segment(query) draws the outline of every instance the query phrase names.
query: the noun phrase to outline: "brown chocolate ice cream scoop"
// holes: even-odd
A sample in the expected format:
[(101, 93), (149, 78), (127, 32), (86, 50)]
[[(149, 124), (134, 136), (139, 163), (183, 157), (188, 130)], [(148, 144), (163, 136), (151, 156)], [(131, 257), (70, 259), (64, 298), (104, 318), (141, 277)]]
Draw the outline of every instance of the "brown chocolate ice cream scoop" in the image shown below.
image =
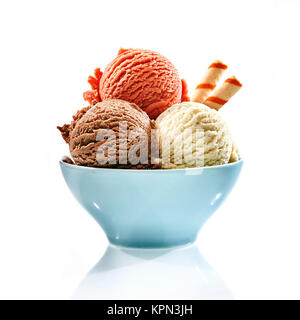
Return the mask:
[(58, 128), (61, 132), (64, 139), (69, 144), (70, 152), (74, 161), (78, 165), (96, 167), (156, 169), (160, 167), (157, 160), (158, 156), (158, 142), (156, 137), (155, 124), (144, 111), (134, 104), (122, 100), (114, 99), (105, 100), (92, 106), (85, 108), (77, 112), (73, 119), (72, 123)]

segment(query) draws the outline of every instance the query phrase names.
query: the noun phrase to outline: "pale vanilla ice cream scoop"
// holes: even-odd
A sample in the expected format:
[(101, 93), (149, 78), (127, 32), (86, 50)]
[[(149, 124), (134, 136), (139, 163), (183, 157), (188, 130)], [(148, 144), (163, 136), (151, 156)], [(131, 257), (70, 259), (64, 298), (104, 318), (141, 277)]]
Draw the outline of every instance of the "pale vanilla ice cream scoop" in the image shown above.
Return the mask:
[(160, 153), (162, 160), (162, 168), (182, 168), (210, 166), (226, 164), (230, 161), (233, 145), (229, 130), (225, 122), (218, 112), (200, 103), (192, 102), (185, 102), (174, 105), (165, 111), (157, 118), (156, 123), (159, 131), (160, 143)]

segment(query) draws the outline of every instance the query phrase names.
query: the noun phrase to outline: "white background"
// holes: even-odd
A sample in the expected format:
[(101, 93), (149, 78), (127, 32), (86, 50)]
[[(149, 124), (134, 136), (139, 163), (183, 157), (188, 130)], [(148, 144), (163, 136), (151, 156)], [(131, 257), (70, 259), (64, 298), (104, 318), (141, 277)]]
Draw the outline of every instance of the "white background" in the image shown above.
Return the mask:
[(209, 221), (200, 233), (197, 243), (202, 254), (228, 285), (235, 298), (246, 299), (300, 298), (300, 248), (299, 163), (300, 159), (299, 126), (300, 105), (299, 90), (299, 24), (300, 8), (299, 1), (174, 1), (158, 0), (144, 1), (54, 1), (12, 1), (0, 2), (0, 30), (1, 34), (0, 65), (1, 172), (0, 177), (1, 192), (0, 211), (0, 298), (70, 298), (80, 282), (101, 257), (106, 249), (107, 241), (102, 230), (77, 203), (67, 188), (58, 166), (58, 160), (69, 151), (55, 126), (70, 121), (72, 115), (85, 104), (81, 93), (88, 88), (87, 77), (97, 66), (102, 68), (115, 57), (120, 46), (152, 49), (166, 55), (177, 67), (181, 76), (187, 80), (191, 93), (207, 67), (214, 59), (220, 59), (230, 66), (227, 75), (235, 74), (245, 86), (224, 108), (222, 112), (242, 153), (245, 163), (241, 177), (227, 201)]

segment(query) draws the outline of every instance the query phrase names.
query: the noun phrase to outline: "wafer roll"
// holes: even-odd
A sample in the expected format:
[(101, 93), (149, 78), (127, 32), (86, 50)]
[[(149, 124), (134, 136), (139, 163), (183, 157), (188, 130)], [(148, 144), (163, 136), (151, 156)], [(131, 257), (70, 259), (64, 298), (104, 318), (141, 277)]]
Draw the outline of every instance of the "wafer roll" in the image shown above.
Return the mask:
[(218, 110), (226, 103), (227, 103), (230, 98), (242, 87), (242, 84), (238, 81), (236, 77), (232, 76), (231, 77), (225, 80), (222, 85), (215, 90), (203, 103), (209, 107)]
[(205, 100), (215, 88), (223, 73), (227, 68), (227, 65), (223, 64), (221, 61), (217, 60), (210, 65), (207, 71), (199, 85), (196, 88), (193, 96), (192, 101), (203, 103)]

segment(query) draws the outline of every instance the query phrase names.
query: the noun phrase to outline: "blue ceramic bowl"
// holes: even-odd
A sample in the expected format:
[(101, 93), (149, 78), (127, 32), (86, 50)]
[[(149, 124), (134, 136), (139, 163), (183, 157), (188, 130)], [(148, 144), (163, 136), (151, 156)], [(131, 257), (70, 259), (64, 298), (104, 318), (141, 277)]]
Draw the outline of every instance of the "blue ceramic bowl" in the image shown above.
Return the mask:
[(220, 166), (184, 169), (158, 170), (136, 170), (93, 168), (72, 165), (59, 161), (66, 182), (71, 191), (80, 204), (89, 212), (103, 229), (110, 243), (122, 246), (144, 248), (158, 248), (182, 245), (194, 242), (200, 229), (211, 215), (215, 212), (231, 191), (239, 176), (244, 161), (242, 161)]

